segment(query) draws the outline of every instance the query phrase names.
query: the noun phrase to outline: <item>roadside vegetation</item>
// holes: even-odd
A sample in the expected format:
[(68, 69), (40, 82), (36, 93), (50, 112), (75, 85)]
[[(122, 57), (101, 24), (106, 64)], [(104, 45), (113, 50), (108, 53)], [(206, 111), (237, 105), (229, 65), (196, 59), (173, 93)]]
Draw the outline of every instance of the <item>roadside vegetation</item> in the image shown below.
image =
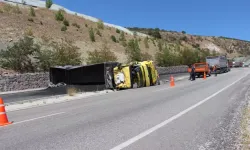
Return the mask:
[(81, 56), (79, 52), (78, 51), (79, 48), (73, 45), (71, 41), (64, 40), (58, 43), (56, 43), (48, 41), (42, 41), (42, 43), (36, 43), (32, 37), (26, 36), (25, 37), (16, 42), (11, 46), (8, 46), (5, 50), (1, 50), (0, 53), (0, 67), (3, 68), (14, 70), (21, 73), (30, 72), (48, 71), (51, 66), (60, 65), (60, 66), (69, 65), (77, 65), (81, 64)]
[(88, 51), (88, 55), (87, 62), (89, 64), (93, 64), (107, 62), (117, 61), (118, 59), (114, 52), (111, 51), (107, 45), (106, 41), (102, 46), (102, 48), (100, 50)]

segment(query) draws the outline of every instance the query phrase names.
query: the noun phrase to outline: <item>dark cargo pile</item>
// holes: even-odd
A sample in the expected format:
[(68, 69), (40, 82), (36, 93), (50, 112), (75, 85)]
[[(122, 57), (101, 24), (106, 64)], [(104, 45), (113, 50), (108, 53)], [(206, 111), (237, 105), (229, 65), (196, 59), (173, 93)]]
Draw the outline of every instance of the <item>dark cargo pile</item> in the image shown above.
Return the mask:
[(50, 82), (54, 84), (63, 83), (67, 84), (68, 85), (104, 85), (108, 89), (113, 89), (113, 81), (114, 83), (113, 76), (113, 69), (116, 65), (117, 67), (118, 62), (107, 62), (103, 63), (97, 64), (82, 66), (76, 66), (56, 67), (52, 67), (50, 70)]

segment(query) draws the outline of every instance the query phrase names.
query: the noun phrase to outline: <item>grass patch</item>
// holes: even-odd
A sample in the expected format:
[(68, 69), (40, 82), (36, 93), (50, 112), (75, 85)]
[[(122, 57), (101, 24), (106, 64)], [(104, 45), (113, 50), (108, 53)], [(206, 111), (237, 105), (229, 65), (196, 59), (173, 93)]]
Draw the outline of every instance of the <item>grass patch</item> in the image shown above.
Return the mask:
[(72, 23), (72, 27), (73, 26), (79, 29), (80, 29), (80, 25), (79, 25), (76, 23)]
[(67, 87), (67, 94), (70, 96), (75, 96), (77, 93), (77, 89), (73, 87), (69, 87), (68, 89)]
[(29, 23), (30, 22), (34, 22), (33, 18), (28, 18)]
[(65, 26), (62, 26), (61, 31), (66, 31), (67, 30), (67, 26), (63, 25)]
[(242, 135), (241, 136), (242, 139), (240, 140), (242, 140), (241, 143), (243, 147), (242, 148), (243, 150), (247, 150), (249, 149), (248, 145), (250, 144), (250, 132), (248, 128), (249, 128), (248, 125), (249, 127), (250, 114), (250, 110), (248, 106), (247, 109), (246, 107), (243, 111), (243, 114), (240, 126), (241, 128)]

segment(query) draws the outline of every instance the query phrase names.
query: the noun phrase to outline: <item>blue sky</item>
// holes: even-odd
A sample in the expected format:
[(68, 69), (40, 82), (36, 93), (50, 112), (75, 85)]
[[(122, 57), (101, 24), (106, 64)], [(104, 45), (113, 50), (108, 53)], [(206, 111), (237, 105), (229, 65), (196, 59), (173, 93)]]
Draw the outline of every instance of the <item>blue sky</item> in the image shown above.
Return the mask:
[(149, 27), (153, 28), (157, 27), (163, 29), (177, 31), (181, 31), (183, 30), (191, 34), (205, 35), (222, 36), (237, 38), (250, 41), (250, 0), (153, 0), (155, 1), (149, 0), (54, 0), (54, 2), (71, 10), (101, 19), (106, 22), (127, 27)]

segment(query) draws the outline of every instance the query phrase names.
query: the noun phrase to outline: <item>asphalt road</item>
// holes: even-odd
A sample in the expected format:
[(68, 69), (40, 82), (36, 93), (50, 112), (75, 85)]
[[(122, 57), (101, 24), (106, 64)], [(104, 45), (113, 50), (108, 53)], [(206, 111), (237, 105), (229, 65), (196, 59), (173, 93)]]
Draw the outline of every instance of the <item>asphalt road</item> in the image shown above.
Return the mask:
[[(67, 87), (56, 87), (54, 88), (49, 88), (41, 90), (35, 91), (31, 91), (18, 93), (8, 94), (0, 94), (0, 98), (1, 97), (4, 99), (5, 103), (12, 103), (27, 100), (36, 100), (45, 98), (53, 96), (58, 96), (62, 95), (67, 94)], [(89, 92), (91, 92), (101, 90), (105, 89), (104, 88), (104, 85), (90, 85), (86, 86), (78, 86), (76, 87), (82, 91)], [(170, 76), (170, 74), (166, 74), (168, 75), (161, 75), (160, 77), (162, 81), (161, 83), (165, 83), (166, 80), (169, 80)], [(178, 74), (173, 74), (175, 78), (176, 77), (186, 76), (189, 74), (187, 73), (180, 73)]]
[(121, 149), (136, 150), (146, 150), (171, 149), (175, 150), (212, 149), (219, 150), (223, 149), (227, 150), (234, 149), (235, 144), (237, 144), (237, 137), (239, 129), (241, 112), (247, 101), (246, 96), (250, 83), (250, 72), (248, 68), (234, 69), (228, 73), (210, 77), (206, 80), (200, 79), (193, 81), (184, 80), (177, 83), (175, 87), (170, 88), (168, 84), (147, 88), (135, 89), (111, 93), (105, 95), (86, 98), (85, 99), (50, 105), (18, 111), (8, 113), (9, 120), (14, 121), (13, 125), (0, 128), (0, 149), (6, 150), (19, 149), (17, 150), (51, 149), (55, 150), (70, 149), (68, 150), (77, 149), (106, 150), (110, 149), (115, 150)]

